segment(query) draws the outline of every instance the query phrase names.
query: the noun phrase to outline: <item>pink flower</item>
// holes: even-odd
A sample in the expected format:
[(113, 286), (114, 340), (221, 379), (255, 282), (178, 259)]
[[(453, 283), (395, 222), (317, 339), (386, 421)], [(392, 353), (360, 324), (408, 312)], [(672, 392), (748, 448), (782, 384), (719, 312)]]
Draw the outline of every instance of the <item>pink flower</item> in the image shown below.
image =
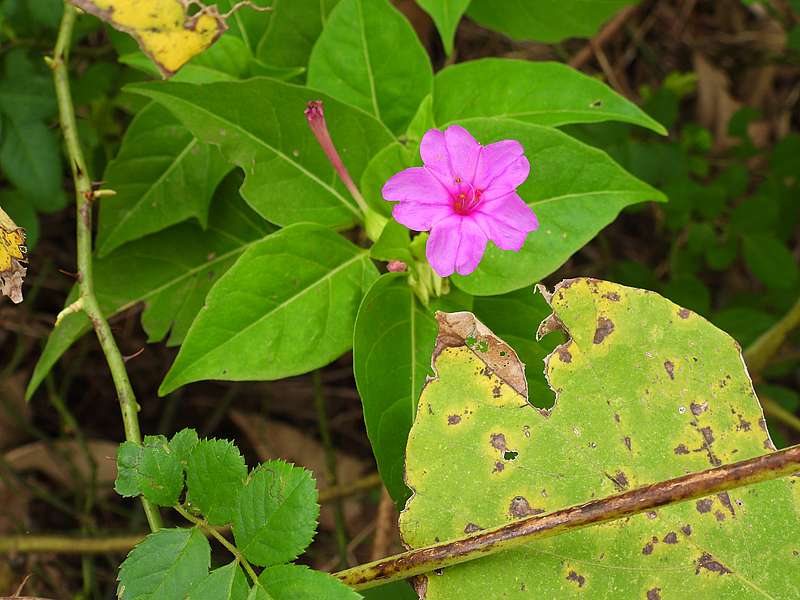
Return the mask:
[(482, 147), (464, 127), (453, 125), (443, 132), (435, 129), (428, 130), (421, 141), (420, 154), (425, 166), (406, 169), (390, 178), (382, 189), (384, 200), (398, 202), (393, 209), (393, 217), (411, 230), (431, 232), (426, 247), (427, 260), (441, 278), (454, 274), (467, 275), (475, 270), (483, 255), (489, 239), (502, 249), (518, 251), (524, 243), (528, 233), (538, 228), (538, 221), (532, 210), (516, 193), (516, 188), (528, 178), (530, 167), (521, 144), (514, 140), (505, 140)]

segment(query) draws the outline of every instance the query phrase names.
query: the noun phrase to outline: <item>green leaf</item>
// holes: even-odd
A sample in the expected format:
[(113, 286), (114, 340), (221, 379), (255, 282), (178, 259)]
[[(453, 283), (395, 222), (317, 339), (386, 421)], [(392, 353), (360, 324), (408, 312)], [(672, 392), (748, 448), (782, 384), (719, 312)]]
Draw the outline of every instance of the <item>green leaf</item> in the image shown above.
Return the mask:
[(246, 578), (236, 560), (229, 564), (211, 571), (204, 579), (191, 588), (187, 600), (248, 600), (249, 586)]
[(381, 193), (383, 185), (396, 173), (419, 162), (418, 144), (410, 148), (400, 143), (393, 143), (388, 145), (375, 155), (366, 168), (361, 178), (360, 189), (368, 205), (379, 214), (390, 218), (393, 204), (384, 200)]
[[(204, 301), (207, 291), (243, 251), (265, 235), (270, 228), (238, 198), (238, 194), (226, 184), (232, 183), (235, 189), (236, 176), (225, 179), (213, 203), (209, 219), (209, 228), (205, 231), (193, 224), (182, 224), (125, 245), (105, 258), (94, 260), (94, 276), (95, 290), (103, 314), (110, 316), (129, 309), (141, 302), (146, 306), (142, 315), (142, 324), (150, 342), (160, 341), (169, 335), (167, 345), (177, 345), (181, 342)], [(36, 366), (26, 391), (26, 398), (30, 397), (59, 358), (74, 342), (92, 328), (84, 313), (68, 315), (51, 334)], [(65, 304), (77, 299), (77, 289), (73, 289)]]
[(185, 470), (190, 454), (199, 442), (197, 433), (194, 429), (186, 428), (173, 435), (169, 443), (170, 450), (177, 458)]
[(490, 243), (478, 269), (467, 277), (455, 275), (452, 279), (457, 286), (472, 295), (496, 295), (531, 285), (553, 272), (615, 218), (624, 207), (647, 200), (665, 200), (663, 194), (624, 171), (604, 152), (583, 144), (555, 129), (501, 119), (474, 119), (461, 122), (483, 144), (509, 138), (516, 139), (524, 146), (526, 155), (532, 165), (530, 177), (518, 190), (519, 195), (532, 207), (539, 220), (540, 228), (530, 234), (519, 253), (500, 250)]
[(49, 212), (63, 208), (66, 203), (66, 196), (62, 189), (61, 156), (55, 136), (41, 120), (20, 120), (16, 118), (0, 115), (2, 134), (0, 141), (0, 168), (5, 176), (34, 203), (39, 210)]
[(116, 158), (108, 164), (104, 176), (105, 186), (117, 192), (115, 196), (103, 199), (100, 205), (97, 251), (103, 257), (126, 242), (143, 237), (190, 218), (195, 218), (205, 229), (211, 199), (220, 181), (232, 167), (224, 161), (218, 149), (199, 142), (168, 110), (155, 102), (139, 112), (128, 128)]
[(311, 54), (308, 70), (307, 85), (322, 91), (343, 102), (360, 108), (374, 116), (397, 134), (405, 130), (422, 99), (431, 91), (433, 75), (429, 59), (416, 34), (404, 16), (386, 0), (341, 0), (333, 11)]
[[(423, 391), (408, 447), (407, 480), (415, 492), (399, 522), (405, 543), (413, 548), (511, 522), (519, 517), (548, 512), (715, 466), (766, 454), (773, 448), (737, 343), (699, 316), (652, 293), (588, 278), (559, 283), (550, 300), (554, 315), (539, 328), (542, 333), (561, 326), (571, 338), (548, 358), (547, 374), (558, 399), (548, 412), (528, 406), (521, 385), (525, 376), (512, 350), (468, 315), (445, 315), (440, 335), (446, 337), (434, 359), (437, 376)], [(461, 598), (647, 598), (749, 598), (763, 594), (777, 598), (792, 597), (799, 581), (784, 570), (800, 538), (800, 499), (790, 477), (661, 508), (649, 513), (540, 540), (428, 576), (426, 600)], [(468, 347), (462, 333), (476, 330), (477, 344)], [(456, 427), (447, 423), (452, 414), (463, 415)], [(484, 341), (490, 352), (474, 351)]]
[(164, 436), (146, 436), (143, 445), (125, 441), (118, 449), (117, 464), (118, 474), (114, 489), (124, 497), (142, 495), (152, 503), (162, 506), (172, 506), (176, 504), (183, 488), (183, 471), (178, 456), (172, 452)]
[(397, 582), (369, 589), (363, 592), (364, 600), (418, 600), (419, 597), (406, 581), (399, 581)]
[(456, 30), (464, 12), (470, 4), (470, 0), (417, 0), (417, 4), (423, 8), (432, 18), (441, 37), (445, 51), (448, 56), (452, 54), (454, 38)]
[(779, 289), (788, 289), (794, 286), (800, 274), (800, 270), (794, 257), (785, 244), (775, 237), (768, 234), (751, 234), (743, 236), (745, 261), (752, 273), (768, 287)]
[(444, 125), (458, 119), (477, 117), (496, 117), (518, 120), (540, 125), (557, 126), (573, 123), (588, 123), (606, 121), (617, 121), (635, 124), (662, 134), (667, 133), (664, 127), (626, 99), (601, 82), (560, 63), (526, 61), (491, 58), (457, 64), (441, 70), (434, 79), (434, 117), (437, 124)]
[(260, 584), (251, 588), (247, 598), (247, 600), (274, 600), (266, 591)]
[(177, 529), (162, 529), (148, 536), (130, 552), (120, 568), (117, 594), (120, 600), (185, 600), (187, 594), (194, 584), (206, 577), (210, 563), (210, 546), (202, 532), (196, 528), (179, 528)]
[[(238, 10), (227, 20), (232, 32), (240, 35), (257, 59), (265, 63), (279, 67), (305, 67), (315, 41), (319, 36), (328, 17), (338, 0), (255, 0), (255, 5), (272, 7), (270, 11), (262, 12), (251, 10)], [(222, 0), (217, 3), (223, 12), (231, 9), (237, 0)]]
[(189, 456), (186, 468), (187, 500), (204, 515), (209, 523), (222, 526), (232, 522), (237, 499), (243, 487), (247, 472), (247, 466), (237, 447), (231, 441), (217, 439), (199, 441)]
[(210, 291), (159, 391), (162, 395), (190, 382), (208, 379), (234, 380), (274, 380), (306, 372), (325, 365), (349, 349), (352, 342), (352, 329), (358, 306), (365, 291), (378, 274), (367, 253), (339, 235), (318, 225), (298, 224), (283, 229), (252, 245)]
[(358, 600), (362, 597), (333, 576), (323, 572), (313, 570), (301, 565), (288, 564), (271, 567), (262, 572), (258, 580), (275, 600)]
[(48, 77), (44, 72), (37, 71), (28, 54), (23, 49), (15, 49), (7, 53), (4, 62), (5, 76), (0, 82), (0, 111), (16, 121), (25, 122), (47, 120), (57, 115), (57, 107), (52, 77)]
[(359, 211), (311, 132), (303, 113), (309, 101), (321, 99), (325, 102), (325, 115), (332, 138), (352, 177), (358, 181), (370, 158), (391, 141), (391, 134), (377, 120), (357, 109), (344, 105), (313, 90), (264, 78), (258, 78), (240, 82), (224, 82), (196, 85), (170, 82), (129, 86), (129, 90), (148, 96), (165, 105), (202, 141), (219, 146), (226, 159), (242, 167), (247, 175), (241, 192), (250, 205), (266, 219), (281, 226), (302, 222), (312, 222), (332, 227), (345, 227), (360, 219)]
[(591, 37), (603, 23), (624, 7), (636, 2), (636, 0), (607, 0), (597, 1), (575, 0), (563, 0), (557, 3), (544, 0), (472, 0), (468, 12), (468, 16), (483, 26), (499, 31), (517, 40), (533, 40), (550, 43), (557, 42), (570, 37)]
[(267, 461), (254, 470), (239, 496), (233, 520), (233, 531), (236, 545), (248, 561), (261, 566), (267, 566), (294, 560), (308, 545), (314, 536), (319, 512), (316, 484), (310, 472), (281, 461)]
[(34, 248), (39, 238), (39, 220), (32, 202), (18, 191), (10, 189), (0, 190), (0, 205), (8, 214), (17, 225), (25, 229), (26, 237), (26, 244), (29, 254)]
[(373, 259), (385, 261), (398, 260), (402, 261), (409, 265), (414, 261), (413, 257), (411, 253), (410, 246), (411, 240), (409, 230), (404, 226), (393, 220), (389, 220), (385, 226), (379, 238), (376, 242), (370, 249), (370, 255)]

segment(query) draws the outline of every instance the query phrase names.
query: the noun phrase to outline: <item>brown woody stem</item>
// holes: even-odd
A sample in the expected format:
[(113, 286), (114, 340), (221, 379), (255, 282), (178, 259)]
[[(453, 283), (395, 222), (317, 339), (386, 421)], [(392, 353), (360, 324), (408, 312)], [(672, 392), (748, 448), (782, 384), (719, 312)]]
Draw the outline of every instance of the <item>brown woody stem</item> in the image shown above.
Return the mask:
[(417, 549), (349, 569), (335, 574), (342, 581), (357, 590), (362, 590), (462, 563), (527, 544), (536, 540), (627, 517), (663, 506), (694, 499), (735, 488), (787, 476), (800, 470), (800, 444), (783, 450), (735, 463), (657, 483), (616, 495), (542, 515), (534, 516), (457, 539)]

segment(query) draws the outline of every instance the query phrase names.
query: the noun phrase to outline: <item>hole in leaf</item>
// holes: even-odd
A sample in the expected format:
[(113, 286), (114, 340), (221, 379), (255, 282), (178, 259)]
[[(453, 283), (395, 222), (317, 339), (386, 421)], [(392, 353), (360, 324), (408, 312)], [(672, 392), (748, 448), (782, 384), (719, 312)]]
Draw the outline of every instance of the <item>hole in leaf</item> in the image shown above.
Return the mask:
[(504, 452), (503, 456), (504, 460), (509, 460), (509, 461), (517, 459), (518, 453), (519, 452), (513, 451), (508, 450)]

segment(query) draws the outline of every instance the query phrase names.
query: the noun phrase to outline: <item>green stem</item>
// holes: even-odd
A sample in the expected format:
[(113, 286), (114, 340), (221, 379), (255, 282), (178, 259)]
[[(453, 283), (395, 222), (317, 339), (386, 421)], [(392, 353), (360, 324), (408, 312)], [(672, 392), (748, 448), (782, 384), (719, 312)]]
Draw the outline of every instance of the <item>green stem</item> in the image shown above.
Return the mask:
[[(53, 57), (50, 63), (53, 73), (61, 126), (76, 192), (77, 218), (77, 258), (81, 308), (91, 321), (111, 372), (118, 397), (124, 425), (126, 440), (141, 444), (141, 435), (138, 420), (138, 405), (120, 352), (106, 320), (98, 304), (93, 287), (92, 252), (92, 203), (94, 196), (82, 149), (79, 142), (67, 68), (70, 44), (77, 11), (69, 2), (65, 2), (64, 9)], [(142, 503), (151, 530), (156, 531), (161, 528), (161, 518), (156, 508), (142, 497)]]
[(760, 396), (759, 400), (766, 414), (772, 418), (797, 431), (800, 432), (800, 419), (793, 413), (786, 409), (773, 399), (768, 397)]
[(736, 488), (782, 477), (795, 473), (800, 469), (800, 444), (786, 449), (735, 463), (657, 483), (612, 496), (546, 514), (526, 518), (461, 538), (413, 550), (346, 570), (335, 574), (341, 581), (357, 590), (363, 590), (473, 560), (530, 543), (537, 540), (628, 517), (663, 506), (694, 499)]
[(254, 585), (259, 585), (258, 576), (250, 564), (236, 547), (232, 544), (216, 529), (208, 524), (207, 522), (196, 517), (180, 505), (175, 505), (173, 508), (187, 520), (199, 527), (205, 534), (213, 537), (223, 545), (236, 559), (246, 572), (252, 581)]
[[(330, 434), (328, 422), (325, 398), (319, 370), (315, 370), (312, 374), (315, 407), (318, 419), (318, 425), (324, 448), (326, 463), (326, 476), (328, 487), (337, 487), (337, 461)], [(348, 543), (342, 498), (338, 498), (333, 501), (337, 544), (340, 556), (340, 568), (347, 568), (349, 564), (348, 557)]]
[(785, 316), (762, 335), (745, 350), (744, 358), (749, 370), (752, 375), (760, 374), (767, 364), (776, 353), (791, 331), (800, 325), (800, 297)]

